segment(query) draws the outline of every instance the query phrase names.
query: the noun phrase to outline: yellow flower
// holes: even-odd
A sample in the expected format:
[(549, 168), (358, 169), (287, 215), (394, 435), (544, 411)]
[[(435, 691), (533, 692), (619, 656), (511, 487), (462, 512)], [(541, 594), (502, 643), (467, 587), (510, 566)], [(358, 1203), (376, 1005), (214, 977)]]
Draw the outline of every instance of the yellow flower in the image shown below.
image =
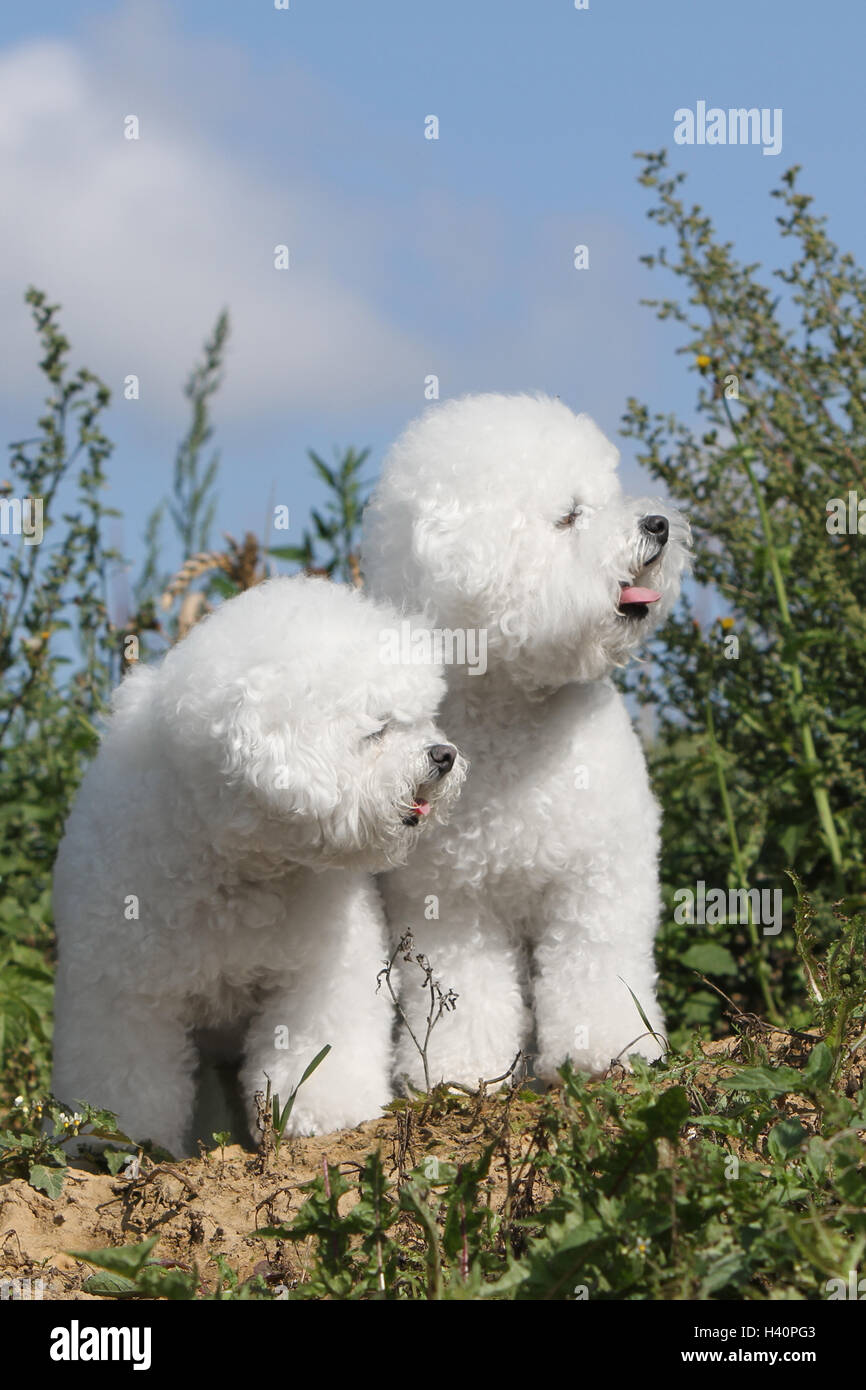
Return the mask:
[(701, 354), (696, 357), (697, 366), (702, 370), (711, 365), (711, 358), (707, 355)]
[(730, 631), (734, 626), (734, 619), (731, 617), (726, 617), (719, 619), (721, 626), (724, 631)]

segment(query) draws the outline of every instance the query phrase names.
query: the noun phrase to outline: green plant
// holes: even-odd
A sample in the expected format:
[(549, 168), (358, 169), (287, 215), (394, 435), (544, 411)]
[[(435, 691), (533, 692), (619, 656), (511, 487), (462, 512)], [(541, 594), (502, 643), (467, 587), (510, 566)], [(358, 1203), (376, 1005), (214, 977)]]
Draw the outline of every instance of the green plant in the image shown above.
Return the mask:
[[(50, 1197), (57, 1198), (62, 1191), (67, 1160), (64, 1145), (86, 1139), (124, 1143), (132, 1142), (117, 1129), (116, 1117), (110, 1112), (84, 1104), (80, 1112), (74, 1111), (48, 1094), (42, 1099), (27, 1100), (23, 1097), (16, 1097), (10, 1114), (11, 1123), (19, 1122), (16, 1129), (0, 1130), (0, 1177), (25, 1177), (31, 1186), (44, 1191)], [(116, 1172), (127, 1155), (117, 1154), (107, 1156), (111, 1171)], [(51, 1128), (50, 1134), (43, 1128), (49, 1121)]]
[[(327, 489), (323, 513), (313, 508), (311, 514), (314, 529), (304, 529), (301, 545), (297, 547), (274, 547), (267, 552), (273, 557), (301, 565), (305, 571), (324, 574), (357, 585), (361, 583), (358, 542), (361, 515), (365, 504), (360, 473), (369, 455), (369, 449), (358, 451), (350, 446), (331, 468), (312, 449), (307, 452), (318, 476)], [(328, 552), (322, 561), (317, 559), (317, 548), (320, 544), (326, 546)]]
[(231, 1133), (228, 1131), (222, 1131), (218, 1132), (213, 1132), (212, 1137), (215, 1143), (219, 1146), (221, 1154), (221, 1161), (225, 1163), (225, 1146), (231, 1142)]
[(180, 1267), (174, 1262), (150, 1258), (160, 1237), (154, 1236), (138, 1244), (80, 1251), (74, 1250), (67, 1253), (94, 1266), (102, 1272), (90, 1276), (82, 1286), (84, 1292), (105, 1298), (128, 1299), (165, 1299), (171, 1301), (250, 1301), (271, 1300), (272, 1295), (265, 1281), (258, 1275), (242, 1283), (220, 1255), (213, 1262), (218, 1270), (215, 1287), (210, 1289), (196, 1264), (191, 1271)]
[[(424, 954), (414, 952), (414, 937), (410, 930), (403, 935), (377, 978), (377, 992), (385, 984), (401, 1024), (406, 1030), (420, 1056), (427, 1090), (431, 1088), (428, 1055), (429, 1044), (432, 1032), (445, 1013), (454, 1010), (457, 1005), (457, 995), (451, 988), (443, 991), (440, 981), (435, 979), (432, 965)], [(421, 987), (428, 997), (428, 1008), (423, 1039), (417, 1035), (410, 1024), (392, 980), (392, 973), (398, 957), (407, 963), (413, 963), (418, 966), (422, 976)]]
[[(802, 901), (799, 921), (817, 1024), (810, 1032), (777, 1030), (750, 1015), (736, 1015), (737, 1034), (722, 1050), (706, 1052), (697, 1039), (652, 1067), (636, 1058), (634, 1075), (589, 1079), (567, 1064), (561, 1069), (562, 1091), (543, 1098), (513, 1091), (489, 1099), (434, 1094), (396, 1103), (392, 1109), (429, 1135), (444, 1114), (460, 1115), (459, 1135), (484, 1133), (478, 1154), (458, 1163), (430, 1155), (409, 1171), (395, 1158), (395, 1177), (387, 1181), (380, 1155), (370, 1155), (353, 1181), (327, 1161), (293, 1222), (257, 1231), (259, 1236), (313, 1245), (304, 1276), (288, 1296), (297, 1299), (591, 1299), (816, 1299), (828, 1297), (830, 1279), (847, 1279), (866, 1251), (866, 1190), (861, 1139), (866, 1122), (866, 1093), (862, 1089), (866, 919), (842, 922), (840, 938), (821, 951), (809, 934), (808, 902)], [(492, 1202), (491, 1177), (495, 1167), (505, 1178), (505, 1190)]]
[(97, 737), (95, 725), (119, 671), (119, 650), (107, 609), (106, 592), (110, 569), (121, 558), (102, 541), (102, 521), (115, 513), (104, 505), (105, 465), (112, 447), (101, 429), (101, 417), (109, 402), (109, 389), (88, 369), (71, 370), (68, 343), (58, 324), (59, 309), (32, 287), (27, 293), (39, 341), (47, 395), (36, 436), (11, 445), (10, 480), (0, 486), (4, 506), (30, 497), (42, 505), (42, 538), (30, 545), (23, 534), (0, 536), (0, 930), (0, 1047), (7, 1097), (22, 1089), (41, 1089), (48, 1083), (47, 1049), (50, 1038), (50, 874), (66, 810)]
[[(675, 325), (698, 378), (695, 425), (629, 399), (623, 431), (640, 442), (639, 458), (685, 510), (694, 528), (697, 584), (656, 644), (651, 663), (626, 675), (624, 684), (658, 712), (649, 763), (665, 810), (662, 878), (667, 902), (680, 886), (697, 882), (784, 889), (786, 930), (780, 938), (758, 937), (753, 922), (727, 923), (696, 945), (687, 928), (668, 920), (660, 934), (659, 953), (666, 1011), (683, 1038), (688, 1025), (721, 1022), (722, 1000), (711, 991), (688, 989), (683, 965), (715, 961), (735, 998), (780, 1019), (802, 996), (802, 975), (793, 937), (794, 901), (786, 871), (795, 864), (811, 900), (816, 934), (826, 944), (837, 931), (833, 902), (842, 897), (850, 913), (866, 903), (866, 843), (859, 808), (864, 798), (866, 620), (860, 596), (866, 589), (866, 549), (852, 538), (827, 532), (828, 505), (858, 486), (865, 493), (866, 277), (849, 255), (839, 252), (789, 169), (777, 190), (780, 234), (794, 245), (793, 257), (774, 272), (775, 288), (719, 238), (708, 215), (681, 197), (682, 174), (670, 174), (663, 154), (644, 155), (640, 182), (655, 196), (650, 216), (666, 240), (644, 263), (673, 275), (683, 289), (682, 297), (647, 300), (659, 319)], [(718, 835), (721, 809), (726, 833)]]
[(476, 1161), (458, 1165), (434, 1159), (413, 1170), (397, 1191), (388, 1185), (378, 1153), (368, 1156), (358, 1174), (356, 1201), (340, 1210), (340, 1203), (353, 1189), (338, 1167), (324, 1162), (323, 1173), (305, 1188), (309, 1195), (292, 1224), (258, 1229), (256, 1235), (299, 1243), (312, 1240), (317, 1254), (308, 1278), (289, 1295), (297, 1299), (468, 1298), (478, 1293), (486, 1273), (492, 1271), (497, 1261), (492, 1246), (498, 1220), (480, 1196), (480, 1187), (487, 1176), (493, 1149), (489, 1146)]
[(298, 1093), (303, 1085), (320, 1065), (331, 1050), (331, 1045), (327, 1043), (316, 1055), (304, 1071), (298, 1083), (291, 1092), (284, 1106), (281, 1106), (279, 1093), (270, 1098), (270, 1082), (268, 1079), (268, 1094), (276, 1154), (278, 1154), (288, 1121), (291, 1116)]
[[(835, 1077), (866, 1043), (866, 1033), (862, 1032), (866, 1015), (866, 912), (851, 920), (837, 911), (839, 931), (821, 960), (813, 931), (814, 913), (797, 875), (791, 874), (797, 895), (795, 930), (798, 953), (802, 962), (817, 1022), (826, 1039), (832, 1062), (830, 1074)], [(862, 1033), (855, 1041), (850, 1038), (852, 1024)]]
[[(205, 341), (202, 361), (195, 365), (184, 387), (184, 394), (192, 409), (189, 426), (176, 451), (173, 474), (172, 497), (160, 501), (149, 517), (145, 529), (146, 552), (142, 571), (136, 586), (137, 613), (133, 626), (140, 632), (156, 626), (158, 597), (168, 589), (169, 577), (162, 568), (162, 522), (167, 511), (172, 522), (179, 551), (184, 560), (208, 550), (217, 502), (216, 485), (219, 468), (219, 452), (214, 452), (205, 464), (203, 454), (214, 433), (210, 401), (222, 384), (225, 352), (230, 331), (229, 315), (224, 310), (218, 318), (211, 337)], [(210, 589), (219, 590), (219, 577), (211, 571), (203, 593), (206, 597)], [(177, 637), (178, 629), (175, 623), (169, 635)]]

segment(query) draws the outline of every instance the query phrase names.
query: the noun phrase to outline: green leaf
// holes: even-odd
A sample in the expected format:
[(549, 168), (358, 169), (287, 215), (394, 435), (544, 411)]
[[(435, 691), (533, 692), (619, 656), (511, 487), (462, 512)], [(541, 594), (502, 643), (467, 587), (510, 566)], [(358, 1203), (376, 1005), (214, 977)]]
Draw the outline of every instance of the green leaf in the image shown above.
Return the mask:
[(269, 556), (279, 559), (295, 563), (305, 563), (309, 557), (309, 550), (305, 547), (297, 547), (288, 546), (284, 547), (276, 547), (268, 548), (266, 552)]
[(327, 1044), (321, 1050), (314, 1058), (304, 1071), (298, 1084), (298, 1089), (311, 1076), (331, 1050), (333, 1045)]
[(96, 1296), (121, 1298), (125, 1297), (136, 1296), (138, 1291), (134, 1282), (123, 1276), (105, 1272), (92, 1275), (82, 1284), (83, 1291)]
[(60, 1168), (50, 1168), (40, 1164), (35, 1164), (30, 1166), (28, 1181), (33, 1188), (44, 1191), (53, 1200), (59, 1198), (63, 1190), (64, 1178), (64, 1170)]
[(321, 480), (325, 482), (332, 490), (339, 491), (339, 483), (334, 473), (324, 462), (319, 455), (312, 450), (308, 450), (308, 456), (313, 464), (315, 469)]
[(751, 1264), (746, 1254), (741, 1251), (734, 1251), (714, 1261), (710, 1271), (703, 1279), (700, 1289), (699, 1298), (706, 1299), (730, 1286), (738, 1288), (748, 1280), (751, 1274)]
[(674, 1086), (667, 1089), (655, 1100), (648, 1105), (640, 1108), (637, 1113), (645, 1124), (650, 1138), (666, 1138), (671, 1141), (675, 1140), (680, 1130), (689, 1118), (690, 1106), (687, 1092), (682, 1086)]
[(834, 1066), (834, 1058), (831, 1049), (825, 1042), (821, 1041), (812, 1049), (803, 1073), (803, 1078), (810, 1086), (821, 1087), (827, 1084), (833, 1072)]
[(137, 1286), (142, 1295), (181, 1301), (190, 1301), (195, 1299), (197, 1288), (197, 1279), (195, 1274), (175, 1268), (168, 1269), (155, 1265), (149, 1265), (143, 1269), (138, 1277)]
[(134, 1144), (134, 1140), (121, 1132), (113, 1124), (106, 1125), (94, 1124), (81, 1132), (81, 1138), (86, 1141), (90, 1139), (109, 1140)]
[(724, 947), (715, 942), (705, 942), (691, 946), (682, 957), (682, 963), (686, 966), (707, 975), (732, 975), (737, 973), (738, 969), (737, 963), (729, 951)]
[(829, 1166), (829, 1155), (825, 1141), (814, 1136), (806, 1147), (806, 1163), (810, 1173), (817, 1183), (822, 1181)]
[(139, 1244), (119, 1247), (99, 1248), (87, 1251), (74, 1250), (65, 1252), (71, 1255), (112, 1273), (132, 1278), (143, 1268), (158, 1241), (159, 1236), (154, 1236)]
[(649, 1021), (641, 1003), (627, 982), (623, 981), (630, 995), (645, 1029), (654, 1036), (658, 1036)]
[(796, 1119), (787, 1119), (776, 1125), (770, 1132), (767, 1142), (768, 1149), (772, 1156), (779, 1159), (784, 1159), (801, 1146), (803, 1142), (808, 1136), (808, 1132), (802, 1124)]
[(741, 1067), (733, 1077), (723, 1079), (719, 1082), (720, 1088), (730, 1091), (738, 1090), (775, 1095), (780, 1095), (803, 1090), (803, 1074), (792, 1068), (783, 1066), (777, 1068), (763, 1067)]
[(333, 540), (337, 534), (337, 527), (335, 523), (326, 521), (315, 509), (311, 509), (311, 517), (314, 523), (319, 539), (327, 542)]

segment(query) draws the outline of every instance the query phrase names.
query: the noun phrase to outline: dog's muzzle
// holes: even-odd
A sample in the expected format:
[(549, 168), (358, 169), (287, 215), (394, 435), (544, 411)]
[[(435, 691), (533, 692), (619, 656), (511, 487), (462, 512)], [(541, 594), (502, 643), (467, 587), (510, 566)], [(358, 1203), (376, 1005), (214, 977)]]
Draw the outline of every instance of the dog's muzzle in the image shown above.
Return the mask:
[[(641, 570), (656, 560), (662, 552), (669, 538), (669, 522), (665, 516), (658, 514), (651, 514), (639, 519), (638, 528), (641, 538)], [(650, 604), (660, 601), (661, 595), (657, 590), (622, 584), (618, 607), (618, 611), (622, 616), (639, 620), (647, 618)], [(644, 553), (649, 546), (655, 544), (651, 553)]]
[(643, 517), (639, 522), (638, 527), (641, 534), (649, 542), (656, 542), (655, 550), (644, 558), (644, 565), (651, 563), (660, 555), (669, 538), (669, 522), (665, 516), (653, 514)]
[(639, 523), (639, 527), (645, 534), (656, 538), (662, 547), (667, 542), (669, 534), (669, 524), (667, 518), (661, 515), (649, 515), (642, 518)]
[[(436, 744), (427, 749), (427, 754), (432, 771), (430, 781), (440, 781), (450, 773), (458, 756), (457, 749), (451, 744)], [(430, 802), (420, 796), (415, 799), (411, 812), (403, 818), (403, 824), (407, 826), (417, 826), (423, 816), (427, 816), (430, 811)]]
[(438, 780), (444, 777), (451, 771), (457, 756), (457, 749), (451, 744), (438, 744), (428, 748), (428, 758), (436, 770)]

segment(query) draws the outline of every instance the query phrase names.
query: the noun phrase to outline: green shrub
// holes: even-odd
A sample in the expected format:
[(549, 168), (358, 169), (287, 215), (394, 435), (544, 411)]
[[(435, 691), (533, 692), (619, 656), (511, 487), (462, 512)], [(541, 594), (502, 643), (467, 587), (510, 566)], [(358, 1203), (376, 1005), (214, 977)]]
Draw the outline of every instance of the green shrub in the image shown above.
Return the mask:
[[(676, 323), (698, 384), (693, 422), (686, 422), (630, 399), (623, 428), (640, 442), (639, 459), (683, 507), (694, 526), (696, 579), (702, 587), (664, 629), (650, 666), (629, 671), (625, 683), (658, 711), (650, 767), (665, 811), (663, 873), (669, 916), (658, 945), (665, 1007), (672, 1024), (720, 1023), (726, 1003), (709, 989), (695, 989), (694, 968), (712, 973), (740, 1005), (781, 1018), (804, 992), (793, 936), (794, 899), (786, 871), (795, 868), (810, 895), (819, 939), (829, 942), (839, 930), (831, 905), (840, 898), (849, 912), (862, 910), (866, 897), (864, 822), (866, 727), (866, 548), (860, 536), (828, 534), (827, 503), (856, 489), (866, 499), (866, 277), (849, 255), (840, 253), (797, 185), (797, 169), (787, 172), (778, 191), (780, 235), (795, 245), (793, 259), (766, 282), (757, 265), (740, 263), (704, 213), (679, 197), (683, 176), (668, 173), (664, 154), (645, 156), (640, 182), (655, 195), (650, 217), (666, 234), (665, 246), (644, 261), (679, 278), (682, 297), (648, 301), (660, 319)], [(671, 920), (674, 891), (702, 881), (720, 888), (749, 886), (785, 889), (785, 932), (773, 938), (727, 922), (701, 934)]]

